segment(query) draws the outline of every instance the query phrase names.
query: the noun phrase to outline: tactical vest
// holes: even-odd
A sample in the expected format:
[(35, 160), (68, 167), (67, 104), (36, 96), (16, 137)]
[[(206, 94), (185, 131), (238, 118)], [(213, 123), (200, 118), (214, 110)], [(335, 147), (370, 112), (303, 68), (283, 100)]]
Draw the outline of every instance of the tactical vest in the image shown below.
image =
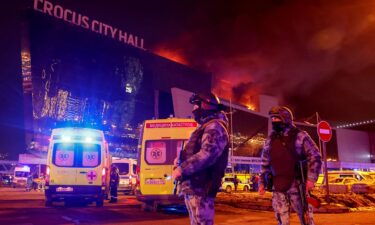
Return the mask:
[(289, 131), (287, 136), (275, 134), (271, 135), (270, 152), (270, 162), (271, 170), (273, 177), (273, 183), (275, 191), (285, 192), (290, 188), (294, 180), (299, 177), (298, 164), (299, 161), (305, 158), (303, 155), (298, 155), (296, 151), (295, 143), (297, 138), (297, 134), (301, 131), (297, 128), (293, 128)]
[[(224, 175), (226, 167), (227, 167), (229, 150), (229, 139), (228, 143), (225, 147), (222, 153), (214, 164), (208, 167), (189, 176), (182, 177), (182, 181), (189, 180), (191, 184), (193, 189), (201, 189), (207, 197), (215, 197), (221, 185), (222, 178)], [(214, 119), (209, 121), (203, 125), (193, 132), (189, 141), (182, 152), (181, 162), (183, 162), (189, 157), (199, 152), (201, 148), (201, 142), (203, 134), (205, 129), (210, 123), (214, 122), (218, 122), (222, 125), (225, 130), (227, 130), (226, 125), (222, 121), (217, 119)]]

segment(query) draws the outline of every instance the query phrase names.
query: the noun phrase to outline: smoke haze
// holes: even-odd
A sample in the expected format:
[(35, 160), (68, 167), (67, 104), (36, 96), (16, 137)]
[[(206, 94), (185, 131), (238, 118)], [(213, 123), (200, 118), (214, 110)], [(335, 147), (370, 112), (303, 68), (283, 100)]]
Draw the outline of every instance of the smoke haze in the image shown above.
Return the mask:
[(299, 117), (308, 117), (316, 111), (320, 112), (323, 118), (338, 121), (365, 120), (375, 116), (375, 91), (373, 87), (375, 83), (375, 0), (353, 1), (269, 1), (238, 1), (231, 3), (203, 3), (197, 4), (188, 20), (185, 31), (178, 34), (173, 41), (160, 44), (166, 48), (175, 49), (177, 54), (182, 54), (190, 66), (214, 73), (216, 85), (215, 89), (219, 91), (223, 86), (232, 90), (227, 97), (246, 102), (246, 96), (256, 93), (273, 95), (280, 98), (282, 104), (288, 105), (294, 109)]

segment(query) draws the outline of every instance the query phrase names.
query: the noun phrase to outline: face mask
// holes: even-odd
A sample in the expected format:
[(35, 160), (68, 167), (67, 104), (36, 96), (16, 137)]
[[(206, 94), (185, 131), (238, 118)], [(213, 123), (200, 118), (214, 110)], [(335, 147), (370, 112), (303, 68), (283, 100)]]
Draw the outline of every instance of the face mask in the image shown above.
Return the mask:
[(282, 122), (272, 122), (272, 127), (275, 132), (282, 132), (285, 128), (285, 124)]
[(215, 111), (209, 110), (205, 110), (199, 107), (199, 108), (196, 109), (192, 111), (192, 113), (194, 116), (194, 120), (199, 123), (201, 123), (203, 119), (215, 113)]
[(194, 120), (199, 123), (200, 123), (200, 121), (203, 115), (204, 112), (205, 111), (200, 108), (198, 108), (194, 110), (193, 109), (192, 113), (194, 117)]

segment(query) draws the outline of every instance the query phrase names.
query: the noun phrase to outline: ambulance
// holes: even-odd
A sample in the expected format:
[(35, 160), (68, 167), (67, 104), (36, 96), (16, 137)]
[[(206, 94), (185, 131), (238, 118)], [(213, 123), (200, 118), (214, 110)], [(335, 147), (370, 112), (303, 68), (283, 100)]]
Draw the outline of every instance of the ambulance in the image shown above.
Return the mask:
[(198, 124), (192, 119), (172, 118), (167, 119), (149, 120), (144, 121), (141, 132), (139, 143), (137, 175), (137, 183), (136, 196), (138, 200), (144, 203), (142, 207), (147, 207), (152, 206), (151, 210), (156, 210), (159, 203), (160, 204), (167, 204), (171, 203), (182, 202), (182, 199), (173, 193), (174, 185), (174, 181), (171, 177), (175, 158), (177, 157), (193, 131), (197, 128)]
[(25, 187), (27, 182), (27, 179), (30, 174), (30, 167), (25, 165), (17, 166), (15, 167), (12, 182), (12, 186), (13, 188), (18, 187)]
[(104, 200), (108, 195), (109, 189), (109, 175), (111, 159), (108, 149), (108, 145), (105, 139), (102, 131), (88, 128), (59, 128), (53, 130), (50, 141), (47, 158), (46, 178), (45, 187), (45, 202), (46, 206), (51, 206), (54, 201), (65, 201), (69, 199), (78, 199), (90, 202), (95, 201), (97, 207), (102, 207)]
[(120, 178), (119, 182), (118, 191), (130, 194), (134, 194), (135, 193), (136, 181), (136, 172), (137, 162), (135, 159), (127, 158), (119, 158), (113, 157), (112, 160), (112, 165), (115, 165), (119, 170)]

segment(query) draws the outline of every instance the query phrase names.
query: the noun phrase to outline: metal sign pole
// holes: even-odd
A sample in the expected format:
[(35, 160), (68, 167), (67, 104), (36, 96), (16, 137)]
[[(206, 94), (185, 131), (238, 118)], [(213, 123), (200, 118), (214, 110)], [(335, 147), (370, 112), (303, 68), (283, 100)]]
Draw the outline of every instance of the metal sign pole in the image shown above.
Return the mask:
[(230, 98), (230, 122), (231, 120), (230, 127), (230, 132), (231, 150), (230, 155), (231, 155), (230, 159), (231, 165), (231, 170), (233, 176), (234, 173), (233, 156), (234, 155), (233, 153), (234, 149), (233, 134), (233, 113), (232, 102)]
[[(316, 121), (317, 119), (316, 124), (318, 125), (320, 121), (319, 115), (317, 111), (316, 113)], [(319, 150), (322, 155), (322, 152), (321, 141), (319, 137)]]
[(330, 140), (332, 137), (332, 131), (331, 127), (328, 122), (324, 121), (320, 121), (318, 125), (317, 126), (317, 130), (319, 137), (319, 138), (323, 143), (323, 152), (324, 168), (324, 172), (326, 191), (326, 202), (328, 203), (330, 202), (329, 195), (329, 185), (327, 167), (327, 157), (326, 142), (330, 141)]
[(324, 174), (326, 190), (326, 202), (329, 203), (330, 203), (329, 194), (329, 184), (328, 180), (327, 163), (327, 159), (326, 146), (326, 142), (323, 142), (323, 152), (324, 168)]

